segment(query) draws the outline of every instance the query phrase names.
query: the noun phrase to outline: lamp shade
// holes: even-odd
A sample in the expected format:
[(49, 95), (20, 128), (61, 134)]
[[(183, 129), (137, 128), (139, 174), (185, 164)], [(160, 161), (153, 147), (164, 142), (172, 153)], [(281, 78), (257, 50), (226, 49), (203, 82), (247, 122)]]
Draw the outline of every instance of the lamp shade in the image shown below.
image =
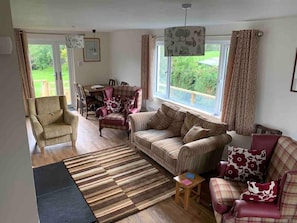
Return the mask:
[(82, 35), (69, 35), (65, 37), (66, 43), (67, 48), (84, 48), (84, 36)]
[(205, 49), (205, 27), (197, 26), (184, 26), (182, 27), (175, 27), (167, 28), (165, 29), (164, 38), (165, 56), (195, 56), (204, 55)]
[(10, 37), (6, 36), (2, 36), (1, 38), (0, 36), (0, 54), (3, 55), (8, 55), (12, 53), (12, 42)]

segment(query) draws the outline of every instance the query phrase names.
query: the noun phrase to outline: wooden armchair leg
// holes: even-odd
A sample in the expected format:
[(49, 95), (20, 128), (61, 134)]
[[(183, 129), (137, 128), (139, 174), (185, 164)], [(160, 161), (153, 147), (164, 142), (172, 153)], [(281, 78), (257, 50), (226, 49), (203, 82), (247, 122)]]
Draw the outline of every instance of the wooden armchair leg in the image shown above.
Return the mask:
[(99, 132), (101, 138), (102, 136), (102, 128), (99, 128)]
[(73, 149), (76, 149), (76, 140), (72, 140), (72, 145)]
[(45, 148), (44, 147), (40, 147), (41, 154), (44, 154), (45, 152)]

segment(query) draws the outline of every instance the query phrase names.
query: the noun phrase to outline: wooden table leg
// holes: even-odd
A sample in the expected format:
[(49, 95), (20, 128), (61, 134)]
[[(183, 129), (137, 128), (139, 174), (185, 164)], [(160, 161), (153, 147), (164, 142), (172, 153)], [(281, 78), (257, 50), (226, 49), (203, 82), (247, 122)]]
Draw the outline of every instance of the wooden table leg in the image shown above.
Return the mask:
[(176, 188), (175, 201), (178, 205), (179, 202), (180, 196), (180, 185), (177, 181), (176, 183)]
[(200, 202), (201, 188), (201, 184), (202, 183), (198, 184), (197, 189), (197, 202), (199, 203)]
[(191, 189), (189, 188), (185, 188), (184, 199), (184, 209), (187, 210), (188, 209), (189, 199), (191, 191)]

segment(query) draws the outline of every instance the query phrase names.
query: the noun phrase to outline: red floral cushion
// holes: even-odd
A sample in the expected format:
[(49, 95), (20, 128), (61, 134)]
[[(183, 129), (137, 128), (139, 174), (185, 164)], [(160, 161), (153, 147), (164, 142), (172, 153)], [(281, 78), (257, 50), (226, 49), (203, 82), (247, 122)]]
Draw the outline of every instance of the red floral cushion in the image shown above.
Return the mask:
[(110, 98), (105, 98), (104, 101), (104, 105), (106, 106), (107, 112), (108, 114), (118, 112), (120, 112), (121, 108), (122, 108), (121, 103), (121, 98), (119, 97), (114, 97)]
[(251, 150), (240, 148), (228, 147), (228, 162), (226, 170), (224, 176), (225, 179), (230, 179), (244, 182), (248, 180), (251, 180), (259, 182), (263, 181), (263, 177), (265, 169), (266, 155), (266, 149), (260, 150)]
[(122, 100), (122, 107), (121, 112), (127, 113), (131, 112), (129, 111), (134, 108), (135, 97), (130, 97), (132, 98), (126, 97), (124, 97), (120, 100)]
[(276, 200), (278, 191), (278, 183), (277, 181), (273, 181), (261, 184), (262, 183), (252, 182), (248, 181), (247, 184), (248, 186), (247, 191), (243, 192), (240, 196), (240, 199), (249, 201), (264, 202), (273, 202)]

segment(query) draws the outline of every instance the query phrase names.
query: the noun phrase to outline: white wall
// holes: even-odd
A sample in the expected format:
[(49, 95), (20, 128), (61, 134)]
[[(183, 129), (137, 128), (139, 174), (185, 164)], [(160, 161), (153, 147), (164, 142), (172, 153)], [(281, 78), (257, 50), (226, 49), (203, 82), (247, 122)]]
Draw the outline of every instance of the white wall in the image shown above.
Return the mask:
[(110, 52), (111, 68), (110, 66), (111, 73), (111, 77), (119, 81), (119, 82), (124, 81), (128, 82), (131, 86), (140, 86), (141, 80), (141, 36), (150, 32), (147, 30), (130, 30), (128, 31), (122, 31), (112, 32), (110, 35)]
[[(109, 52), (110, 54), (109, 47), (110, 43), (109, 42), (109, 33), (101, 33), (99, 32), (95, 34), (95, 38), (100, 38), (100, 45), (101, 61), (99, 62), (84, 62), (83, 57), (83, 50), (81, 49), (73, 49), (74, 55), (75, 81), (83, 85), (101, 83), (107, 83), (108, 80), (110, 75), (110, 57)], [(86, 33), (86, 37), (90, 37), (93, 38), (93, 33)]]
[[(0, 174), (1, 178), (0, 183), (0, 214), (1, 222), (9, 223), (24, 222), (28, 222), (33, 223), (38, 222), (38, 218), (31, 160), (30, 157), (26, 127), (25, 124), (25, 115), (22, 96), (21, 92), (20, 77), (17, 60), (15, 46), (12, 55), (0, 55), (0, 68), (1, 66), (0, 77), (1, 107), (0, 124)], [(13, 38), (13, 34), (9, 0), (2, 0), (0, 3), (0, 12), (1, 18), (0, 23), (1, 27), (0, 32), (0, 36), (9, 36)]]

